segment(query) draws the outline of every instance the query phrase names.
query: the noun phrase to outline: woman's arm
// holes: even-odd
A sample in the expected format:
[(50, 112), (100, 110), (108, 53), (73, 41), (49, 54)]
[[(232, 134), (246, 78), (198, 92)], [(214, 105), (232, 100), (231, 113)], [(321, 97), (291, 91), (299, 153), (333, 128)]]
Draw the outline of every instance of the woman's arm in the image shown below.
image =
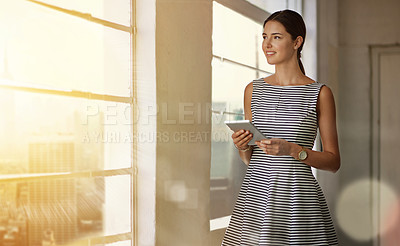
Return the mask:
[[(239, 152), (240, 157), (245, 164), (248, 165), (250, 161), (252, 153), (252, 146), (249, 146), (248, 143), (252, 138), (252, 134), (250, 132), (242, 130), (233, 133), (232, 136), (233, 141), (236, 146), (239, 150)], [(245, 89), (244, 96), (244, 109), (245, 119), (248, 120), (252, 121), (251, 105), (251, 101), (253, 89), (253, 83), (249, 83), (246, 87)], [(248, 149), (247, 151), (240, 151), (241, 150), (245, 150)]]
[[(315, 168), (335, 172), (339, 170), (340, 166), (340, 157), (336, 125), (336, 112), (334, 98), (331, 91), (328, 87), (324, 86), (321, 89), (317, 104), (318, 123), (322, 142), (323, 150), (322, 152), (306, 149), (307, 157), (303, 162)], [(290, 155), (295, 158), (298, 159), (298, 154), (302, 149), (302, 147), (294, 143), (288, 142), (283, 139), (267, 139), (257, 142), (258, 146), (263, 149), (265, 153), (273, 155)]]

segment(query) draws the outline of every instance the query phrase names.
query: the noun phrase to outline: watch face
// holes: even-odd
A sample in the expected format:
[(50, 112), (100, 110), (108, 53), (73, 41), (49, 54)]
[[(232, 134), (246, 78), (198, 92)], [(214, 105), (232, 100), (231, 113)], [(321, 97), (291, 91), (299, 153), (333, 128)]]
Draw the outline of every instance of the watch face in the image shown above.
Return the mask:
[(299, 159), (301, 160), (305, 160), (307, 157), (307, 152), (303, 150), (303, 152), (302, 150), (299, 154)]

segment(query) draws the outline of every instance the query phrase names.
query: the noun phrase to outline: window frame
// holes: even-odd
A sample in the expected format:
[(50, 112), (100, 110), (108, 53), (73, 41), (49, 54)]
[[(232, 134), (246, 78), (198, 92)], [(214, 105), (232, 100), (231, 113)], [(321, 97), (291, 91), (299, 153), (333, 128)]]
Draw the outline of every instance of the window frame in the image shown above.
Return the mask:
[[(54, 95), (59, 97), (80, 98), (91, 100), (96, 100), (106, 102), (125, 103), (130, 105), (132, 110), (130, 112), (132, 121), (131, 128), (132, 139), (136, 139), (133, 136), (136, 131), (136, 125), (133, 119), (137, 113), (133, 110), (136, 96), (135, 84), (136, 84), (135, 68), (136, 28), (136, 7), (136, 0), (130, 0), (131, 9), (130, 12), (130, 26), (126, 26), (95, 17), (89, 14), (63, 8), (35, 0), (27, 0), (27, 1), (55, 11), (61, 14), (71, 15), (80, 18), (84, 21), (88, 21), (99, 25), (121, 31), (130, 33), (130, 67), (131, 71), (130, 76), (130, 96), (119, 96), (74, 90), (50, 89), (36, 85), (18, 84), (17, 80), (10, 83), (6, 78), (1, 78), (0, 83), (0, 90), (20, 91), (25, 92), (44, 95)], [(133, 140), (131, 152), (131, 168), (122, 168), (107, 170), (95, 170), (71, 172), (53, 173), (38, 173), (12, 174), (0, 175), (0, 184), (15, 182), (30, 182), (46, 180), (55, 180), (75, 178), (86, 178), (107, 177), (125, 175), (130, 175), (131, 180), (130, 184), (131, 196), (131, 216), (130, 220), (131, 224), (131, 231), (126, 233), (117, 234), (105, 236), (89, 236), (77, 241), (80, 246), (83, 242), (87, 245), (102, 244), (108, 244), (130, 240), (132, 246), (138, 245), (137, 240), (137, 200), (136, 196), (137, 192), (137, 164), (136, 160), (137, 152), (136, 148), (137, 143)]]
[[(272, 14), (252, 4), (245, 0), (213, 0), (213, 2), (216, 2), (231, 10), (236, 12), (262, 25), (265, 20), (266, 16)], [(226, 228), (230, 220), (230, 216), (224, 216), (214, 219), (210, 219), (210, 232), (211, 232)], [(270, 74), (270, 72), (261, 69), (256, 67), (241, 63), (241, 62), (229, 59), (213, 54), (212, 53), (213, 59), (219, 59), (223, 62), (227, 62), (248, 68), (257, 71), (264, 72)], [(221, 115), (231, 115), (244, 116), (244, 114), (236, 113), (235, 112), (221, 111), (212, 108), (212, 114)], [(210, 189), (211, 192), (211, 186)]]
[[(271, 15), (271, 13), (253, 4), (246, 0), (213, 0), (213, 2), (216, 2), (231, 10), (244, 16), (262, 25), (263, 25), (264, 21), (267, 16)], [(230, 216), (225, 216), (210, 220), (210, 231), (216, 231), (220, 229), (226, 228), (229, 222)], [(241, 63), (241, 62), (233, 60), (218, 56), (213, 53), (213, 59), (219, 59), (223, 62), (227, 62), (260, 72), (271, 74), (270, 72), (261, 69), (256, 67)], [(244, 114), (236, 113), (235, 112), (221, 111), (212, 108), (212, 114), (221, 115), (231, 115), (244, 116)], [(289, 2), (286, 3), (289, 5)]]
[(271, 13), (256, 6), (245, 0), (212, 0), (214, 1), (248, 18), (262, 25), (265, 20), (266, 16), (269, 16)]

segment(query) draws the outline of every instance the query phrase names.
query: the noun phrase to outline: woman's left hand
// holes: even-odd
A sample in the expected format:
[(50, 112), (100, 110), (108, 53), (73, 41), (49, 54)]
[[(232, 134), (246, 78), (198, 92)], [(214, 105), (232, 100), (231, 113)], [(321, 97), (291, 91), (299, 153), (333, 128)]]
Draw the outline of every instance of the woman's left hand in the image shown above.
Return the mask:
[(261, 148), (266, 154), (271, 155), (276, 155), (280, 156), (281, 155), (290, 155), (293, 143), (291, 143), (283, 139), (273, 138), (271, 139), (265, 139), (258, 141), (254, 142), (259, 146), (257, 147)]

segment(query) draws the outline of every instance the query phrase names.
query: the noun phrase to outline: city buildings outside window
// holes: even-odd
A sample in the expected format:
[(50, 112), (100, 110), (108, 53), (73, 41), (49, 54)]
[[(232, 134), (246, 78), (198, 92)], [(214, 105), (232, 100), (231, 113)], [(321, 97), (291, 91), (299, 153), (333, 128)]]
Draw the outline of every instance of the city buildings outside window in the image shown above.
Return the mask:
[(0, 1), (0, 119), (0, 229), (0, 245), (124, 245), (133, 245), (135, 227), (134, 218), (134, 135), (132, 122), (133, 108), (133, 66), (134, 8), (132, 0), (113, 1), (109, 0), (91, 1), (45, 0), (41, 1), (27, 0)]

